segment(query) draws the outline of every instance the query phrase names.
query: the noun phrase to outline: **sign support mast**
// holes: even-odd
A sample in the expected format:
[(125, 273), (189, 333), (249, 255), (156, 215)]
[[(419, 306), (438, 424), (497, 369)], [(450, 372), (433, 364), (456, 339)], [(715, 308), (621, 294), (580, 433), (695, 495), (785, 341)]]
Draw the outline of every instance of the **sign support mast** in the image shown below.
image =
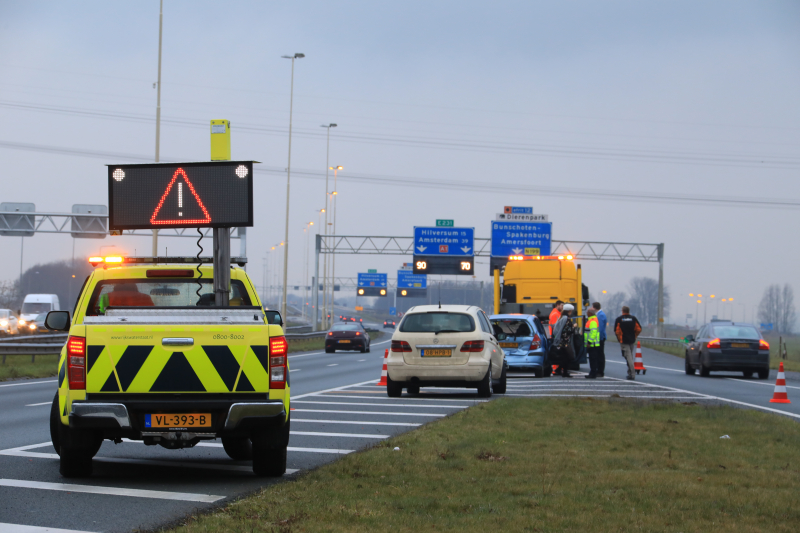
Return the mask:
[[(213, 227), (213, 280), (215, 299), (215, 306), (226, 308), (229, 304), (230, 278), (230, 227)], [(227, 161), (231, 160), (230, 124), (229, 120), (212, 120), (210, 126), (210, 149), (211, 161)]]
[[(155, 163), (160, 162), (160, 128), (161, 108), (160, 104), (161, 90), (162, 38), (163, 16), (163, 0), (160, 0), (159, 30), (158, 60), (157, 96), (156, 132), (155, 159)], [(155, 259), (158, 255), (158, 229), (152, 229), (152, 255)]]

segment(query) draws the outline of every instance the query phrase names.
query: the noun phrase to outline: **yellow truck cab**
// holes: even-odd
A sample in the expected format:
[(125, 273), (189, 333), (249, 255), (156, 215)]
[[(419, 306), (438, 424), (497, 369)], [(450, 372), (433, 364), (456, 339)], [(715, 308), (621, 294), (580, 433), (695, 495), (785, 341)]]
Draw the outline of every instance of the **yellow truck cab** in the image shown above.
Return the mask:
[(173, 449), (192, 447), (202, 440), (220, 439), (227, 454), (234, 460), (252, 460), (255, 475), (278, 476), (285, 474), (289, 430), (290, 396), (287, 342), (280, 324), (269, 324), (255, 289), (245, 271), (231, 266), (228, 307), (215, 307), (212, 266), (187, 264), (154, 264), (151, 258), (93, 258), (96, 269), (87, 277), (71, 318), (66, 310), (50, 312), (46, 322), (47, 328), (70, 332), (58, 365), (58, 391), (52, 404), (50, 428), (52, 442), (60, 457), (60, 472), (66, 477), (91, 476), (92, 459), (105, 439), (119, 442), (125, 438)]

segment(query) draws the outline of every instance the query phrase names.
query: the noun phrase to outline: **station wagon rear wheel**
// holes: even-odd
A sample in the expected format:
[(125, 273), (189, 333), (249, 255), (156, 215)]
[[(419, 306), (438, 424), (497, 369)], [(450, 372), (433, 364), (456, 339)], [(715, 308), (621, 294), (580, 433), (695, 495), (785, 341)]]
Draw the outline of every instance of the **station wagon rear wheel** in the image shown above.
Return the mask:
[(394, 381), (387, 375), (387, 386), (386, 384), (388, 398), (389, 397), (397, 398), (401, 397), (403, 388), (400, 384)]

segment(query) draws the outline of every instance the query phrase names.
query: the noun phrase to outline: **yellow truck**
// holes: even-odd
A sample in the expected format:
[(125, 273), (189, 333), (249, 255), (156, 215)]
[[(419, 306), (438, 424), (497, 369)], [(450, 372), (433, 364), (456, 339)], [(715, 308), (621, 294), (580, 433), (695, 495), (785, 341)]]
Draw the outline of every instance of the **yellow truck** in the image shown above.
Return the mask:
[(290, 392), (287, 342), (280, 324), (269, 324), (255, 289), (245, 271), (231, 266), (228, 307), (215, 307), (212, 266), (156, 263), (152, 258), (93, 258), (96, 268), (85, 281), (72, 316), (66, 311), (51, 311), (45, 322), (49, 329), (70, 332), (58, 365), (58, 389), (51, 408), (50, 429), (53, 446), (60, 456), (60, 472), (65, 477), (91, 476), (92, 460), (104, 440), (130, 439), (171, 449), (194, 447), (200, 440), (220, 439), (227, 454), (234, 460), (252, 460), (254, 474), (262, 476), (279, 476), (285, 473), (290, 424)]
[[(505, 267), (502, 285), (500, 281), (500, 273), (498, 269), (494, 270), (494, 314), (528, 314), (538, 316), (543, 324), (548, 324), (549, 316), (557, 300), (574, 304), (576, 321), (579, 330), (583, 324), (583, 312), (589, 298), (588, 289), (582, 282), (582, 274), (581, 265), (576, 265), (572, 255), (560, 256), (511, 256)], [(576, 364), (586, 363), (586, 356), (581, 337), (576, 350)]]

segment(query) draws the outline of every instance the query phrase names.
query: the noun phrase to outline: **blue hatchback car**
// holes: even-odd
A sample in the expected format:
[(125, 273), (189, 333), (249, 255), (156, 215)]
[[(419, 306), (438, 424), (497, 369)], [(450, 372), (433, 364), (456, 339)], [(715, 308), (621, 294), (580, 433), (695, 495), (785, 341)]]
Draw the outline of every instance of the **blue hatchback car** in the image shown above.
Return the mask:
[(498, 338), (499, 343), (504, 352), (510, 370), (526, 370), (533, 371), (536, 377), (549, 377), (552, 373), (552, 365), (548, 362), (549, 340), (545, 328), (535, 315), (513, 314), (491, 315), (490, 320), (496, 337), (501, 334)]

